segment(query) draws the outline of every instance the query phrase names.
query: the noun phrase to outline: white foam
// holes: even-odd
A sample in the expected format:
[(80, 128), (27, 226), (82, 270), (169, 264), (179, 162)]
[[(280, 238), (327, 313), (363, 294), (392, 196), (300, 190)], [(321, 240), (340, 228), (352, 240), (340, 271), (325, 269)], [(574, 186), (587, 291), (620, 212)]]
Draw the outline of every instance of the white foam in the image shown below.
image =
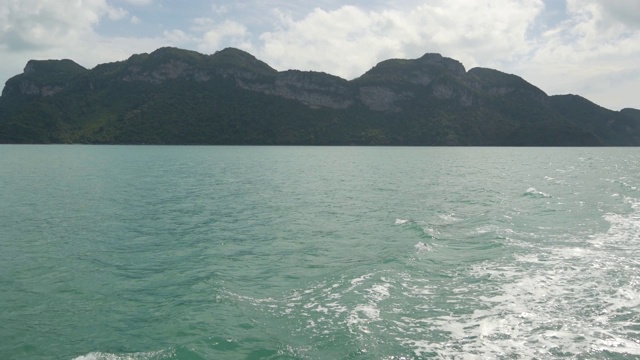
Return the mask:
[(423, 230), (425, 234), (429, 235), (432, 238), (438, 238), (438, 237), (440, 234), (441, 233), (437, 230), (431, 227), (425, 227)]
[(402, 219), (398, 218), (395, 221), (395, 225), (403, 225), (409, 222), (410, 221), (406, 219)]
[(415, 250), (419, 253), (425, 252), (432, 251), (432, 247), (422, 242), (419, 242), (413, 246), (417, 249)]
[[(296, 318), (304, 317), (295, 327), (308, 335), (335, 334), (337, 329), (347, 329), (359, 339), (372, 339), (382, 330), (414, 357), (436, 356), (445, 359), (529, 358), (552, 359), (563, 353), (566, 358), (599, 357), (598, 351), (610, 351), (621, 354), (639, 355), (638, 331), (632, 330), (640, 308), (640, 263), (637, 243), (640, 238), (640, 200), (624, 198), (632, 213), (605, 213), (602, 218), (611, 225), (606, 232), (590, 235), (569, 235), (555, 239), (544, 238), (552, 231), (541, 231), (537, 234), (519, 232), (494, 226), (474, 226), (464, 230), (481, 234), (491, 232), (508, 236), (505, 241), (520, 253), (510, 257), (471, 265), (461, 277), (475, 277), (477, 281), (457, 281), (456, 277), (440, 282), (431, 278), (386, 270), (341, 277), (297, 291), (282, 301), (279, 308), (295, 310)], [(265, 308), (269, 301), (240, 297), (240, 299)], [(420, 241), (413, 246), (417, 252), (431, 251), (431, 246)], [(447, 223), (459, 220), (452, 214), (439, 216)], [(532, 195), (551, 196), (531, 187)], [(277, 316), (284, 316), (283, 311), (267, 309)], [(456, 311), (442, 315), (442, 307)], [(396, 219), (396, 225), (406, 224), (405, 219)], [(448, 292), (447, 299), (442, 299), (441, 295)]]
[(633, 211), (627, 214), (615, 213), (610, 212), (603, 215), (603, 219), (609, 223), (610, 227), (606, 234), (592, 237), (589, 242), (596, 247), (602, 247), (610, 250), (623, 251), (633, 251), (640, 257), (640, 249), (638, 249), (636, 243), (640, 236), (640, 200), (628, 197), (624, 197), (624, 203), (628, 205)]
[(372, 273), (368, 273), (368, 274), (363, 275), (353, 279), (350, 282), (351, 286), (346, 290), (346, 292), (350, 292), (354, 290), (357, 287), (361, 285), (364, 281), (368, 279), (373, 275)]
[(449, 214), (442, 214), (438, 215), (439, 218), (443, 220), (447, 223), (454, 223), (460, 221), (461, 219), (457, 217), (455, 213), (451, 213)]
[[(605, 233), (595, 234), (586, 239), (576, 236), (574, 242), (566, 241), (542, 246), (531, 243), (522, 247), (528, 253), (515, 256), (513, 263), (486, 263), (474, 265), (470, 274), (481, 279), (490, 279), (497, 287), (487, 287), (487, 295), (476, 298), (480, 303), (472, 314), (444, 316), (424, 322), (424, 326), (430, 326), (449, 333), (451, 341), (436, 343), (409, 338), (398, 338), (419, 356), (433, 351), (441, 358), (479, 359), (508, 357), (516, 355), (526, 358), (555, 358), (559, 352), (571, 357), (602, 351), (606, 351), (633, 356), (640, 355), (640, 346), (637, 340), (640, 332), (628, 329), (635, 326), (640, 307), (640, 266), (638, 244), (640, 237), (640, 201), (629, 199), (625, 201), (633, 210), (628, 214), (607, 213), (603, 218), (611, 225)], [(585, 243), (585, 239), (603, 246), (575, 246)], [(468, 289), (460, 288), (460, 294), (468, 293)]]
[(369, 273), (355, 278), (350, 281), (350, 282), (352, 286), (358, 286), (373, 275), (372, 273)]
[(369, 334), (371, 331), (367, 325), (372, 322), (380, 320), (380, 310), (373, 304), (360, 304), (355, 307), (350, 313), (347, 319), (347, 325), (348, 329), (352, 332), (361, 332), (367, 334)]
[(331, 313), (332, 312), (337, 315), (348, 311), (348, 308), (345, 306), (336, 302), (331, 302), (333, 303), (328, 303), (326, 304), (327, 308), (331, 309)]
[(390, 288), (393, 286), (390, 284), (374, 284), (371, 288), (366, 290), (368, 294), (368, 297), (372, 299), (373, 301), (378, 302), (384, 299), (389, 298), (390, 294)]
[(375, 306), (371, 304), (365, 304), (361, 305), (357, 305), (354, 310), (353, 313), (358, 314), (363, 314), (367, 318), (367, 322), (370, 321), (376, 321), (380, 320), (380, 310)]
[(536, 263), (540, 262), (540, 260), (537, 254), (528, 254), (524, 255), (520, 255), (516, 256), (515, 260), (519, 262), (532, 263)]
[(502, 229), (498, 226), (494, 225), (486, 225), (478, 227), (474, 231), (474, 233), (479, 234), (484, 234), (498, 232)]
[(552, 198), (553, 196), (549, 194), (532, 187), (531, 187), (526, 190), (525, 194), (537, 197), (548, 198)]
[(162, 350), (164, 351), (149, 352), (145, 352), (126, 354), (116, 354), (100, 352), (94, 352), (79, 356), (73, 360), (146, 360), (161, 359), (175, 355), (175, 351), (169, 350)]

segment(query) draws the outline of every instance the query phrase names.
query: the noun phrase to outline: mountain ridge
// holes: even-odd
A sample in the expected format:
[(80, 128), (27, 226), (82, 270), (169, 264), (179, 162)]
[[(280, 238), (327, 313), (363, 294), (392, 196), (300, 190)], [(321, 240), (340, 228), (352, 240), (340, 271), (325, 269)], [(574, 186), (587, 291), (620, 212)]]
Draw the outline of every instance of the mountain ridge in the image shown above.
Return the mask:
[(417, 59), (389, 59), (380, 62), (359, 77), (348, 80), (324, 72), (293, 70), (278, 71), (249, 53), (238, 49), (226, 48), (209, 55), (171, 47), (162, 47), (150, 53), (134, 54), (126, 60), (98, 65), (92, 69), (86, 69), (71, 60), (31, 60), (26, 64), (24, 72), (7, 80), (0, 97), (0, 143), (220, 144), (345, 145), (387, 145), (564, 146), (589, 145), (640, 146), (640, 110), (627, 109), (617, 112), (605, 109), (577, 95), (552, 96), (518, 76), (493, 69), (475, 67), (467, 70), (460, 61), (429, 52)]

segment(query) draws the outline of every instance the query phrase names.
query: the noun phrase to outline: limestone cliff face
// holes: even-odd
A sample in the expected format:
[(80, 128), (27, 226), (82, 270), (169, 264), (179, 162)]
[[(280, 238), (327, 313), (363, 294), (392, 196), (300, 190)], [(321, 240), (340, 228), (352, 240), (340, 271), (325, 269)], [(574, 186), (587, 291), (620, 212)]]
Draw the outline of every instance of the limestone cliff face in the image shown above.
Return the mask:
[(464, 107), (468, 107), (474, 104), (474, 97), (473, 93), (463, 86), (453, 83), (440, 83), (438, 84), (434, 84), (431, 88), (431, 93), (434, 98), (441, 100), (455, 100), (460, 106)]
[(71, 60), (65, 59), (63, 60), (31, 60), (27, 62), (22, 74), (16, 76), (8, 80), (2, 93), (4, 95), (29, 95), (52, 96), (64, 90), (75, 77), (88, 71), (84, 68)]
[(529, 97), (542, 102), (547, 98), (547, 94), (538, 88), (515, 75), (503, 73), (496, 70), (484, 68), (474, 68), (469, 71), (466, 82), (470, 87), (487, 95), (494, 97), (503, 97), (509, 95), (520, 95)]
[(210, 70), (191, 65), (179, 60), (169, 60), (152, 69), (146, 69), (136, 65), (127, 67), (124, 74), (119, 79), (126, 82), (131, 82), (140, 81), (158, 85), (173, 80), (183, 80), (201, 82), (207, 82), (217, 77), (228, 78), (243, 80), (254, 80), (258, 78), (258, 74), (247, 70), (230, 68), (222, 68)]
[(359, 100), (372, 111), (395, 112), (401, 111), (403, 102), (410, 101), (418, 101), (427, 97), (443, 101), (457, 101), (464, 107), (473, 105), (473, 94), (463, 82), (467, 75), (465, 68), (460, 62), (437, 54), (426, 54), (420, 58), (413, 60), (394, 59), (381, 62), (355, 81), (358, 84), (362, 84), (359, 89)]
[(144, 71), (141, 66), (131, 66), (127, 69), (129, 73), (122, 77), (122, 81), (143, 81), (155, 84), (159, 84), (169, 80), (173, 80), (181, 78), (190, 78), (195, 80), (195, 71), (185, 62), (177, 60), (170, 60), (167, 62), (162, 64), (156, 68), (150, 71)]
[(320, 108), (345, 109), (353, 104), (353, 98), (347, 81), (337, 77), (323, 73), (313, 72), (306, 72), (295, 70), (291, 70), (278, 73), (274, 78), (267, 79), (269, 81), (246, 81), (242, 77), (237, 78), (237, 83), (241, 88), (254, 91), (298, 101), (312, 108)]
[(99, 69), (103, 73), (113, 73), (118, 74), (119, 80), (126, 82), (134, 82), (139, 81), (157, 85), (163, 84), (170, 81), (179, 80), (202, 82), (214, 81), (221, 78), (227, 79), (255, 80), (260, 77), (277, 73), (274, 69), (247, 53), (237, 49), (228, 48), (211, 55), (205, 55), (194, 52), (169, 47), (165, 47), (148, 54), (142, 54), (134, 55), (127, 60), (119, 63), (106, 64), (107, 69)]
[[(65, 90), (72, 78), (82, 72), (90, 74), (89, 79), (112, 78), (125, 83), (142, 82), (154, 85), (166, 84), (177, 80), (203, 83), (228, 79), (242, 89), (299, 102), (311, 108), (346, 109), (358, 103), (373, 111), (399, 113), (407, 102), (423, 100), (425, 95), (439, 101), (454, 101), (464, 108), (479, 102), (476, 92), (497, 96), (507, 95), (521, 88), (520, 83), (499, 72), (492, 72), (487, 69), (472, 69), (468, 74), (461, 62), (435, 54), (427, 54), (415, 60), (394, 59), (382, 61), (358, 79), (349, 81), (326, 73), (294, 70), (279, 72), (247, 53), (237, 49), (224, 49), (209, 56), (174, 48), (161, 48), (149, 54), (134, 55), (125, 61), (101, 65), (89, 71), (69, 60), (51, 61), (28, 61), (23, 74), (9, 81), (3, 92), (38, 96), (53, 96)], [(93, 80), (88, 83), (87, 90), (94, 90)]]
[(51, 96), (56, 94), (60, 92), (64, 89), (64, 86), (50, 85), (38, 85), (32, 81), (26, 79), (18, 82), (18, 88), (20, 93), (24, 95), (32, 95)]
[(246, 52), (235, 49), (225, 49), (209, 56), (190, 53), (184, 54), (178, 52), (172, 48), (162, 48), (148, 55), (142, 56), (138, 55), (131, 58), (131, 64), (124, 64), (124, 69), (120, 70), (120, 80), (126, 82), (145, 82), (150, 84), (159, 85), (176, 80), (182, 80), (200, 82), (218, 81), (222, 79), (232, 80), (239, 88), (264, 94), (276, 96), (300, 102), (311, 108), (344, 109), (352, 105), (354, 101), (348, 81), (332, 75), (316, 72), (306, 72), (294, 70), (278, 72)]
[(407, 91), (398, 91), (388, 87), (380, 86), (364, 86), (359, 88), (359, 99), (365, 106), (374, 111), (389, 112), (400, 112), (402, 108), (398, 105), (400, 101), (411, 99), (415, 97), (414, 93)]
[(260, 75), (250, 70), (239, 68), (226, 67), (224, 68), (215, 69), (212, 73), (207, 73), (208, 78), (206, 81), (211, 80), (211, 76), (219, 76), (226, 79), (228, 78), (235, 79), (240, 81), (245, 80), (257, 80)]
[(614, 113), (576, 96), (548, 96), (541, 90), (517, 76), (490, 69), (475, 68), (467, 71), (460, 62), (437, 54), (428, 54), (416, 59), (393, 59), (380, 62), (360, 77), (349, 81), (324, 73), (298, 70), (278, 71), (244, 51), (228, 48), (209, 55), (173, 48), (161, 48), (149, 54), (137, 54), (124, 61), (102, 64), (88, 70), (70, 60), (29, 61), (23, 73), (8, 80), (0, 98), (0, 143), (78, 142), (87, 143), (219, 144), (412, 145), (574, 145), (640, 145), (640, 111), (633, 108)]
[[(476, 77), (468, 75), (463, 65), (458, 61), (435, 54), (427, 54), (416, 60), (404, 60), (394, 59), (381, 62), (356, 81), (348, 81), (329, 74), (317, 72), (293, 70), (278, 72), (249, 54), (235, 49), (226, 49), (208, 57), (201, 55), (198, 62), (194, 61), (195, 54), (190, 57), (180, 56), (171, 48), (163, 48), (141, 59), (131, 57), (134, 64), (128, 65), (121, 75), (121, 80), (127, 82), (141, 81), (158, 85), (174, 80), (186, 80), (200, 82), (216, 81), (220, 78), (233, 80), (238, 87), (251, 91), (297, 101), (311, 108), (345, 109), (359, 103), (376, 112), (402, 112), (402, 104), (420, 98), (416, 93), (425, 91), (435, 99), (446, 101), (454, 100), (464, 107), (472, 106), (475, 97), (468, 87), (460, 84), (481, 83)], [(479, 84), (476, 90), (484, 90)]]

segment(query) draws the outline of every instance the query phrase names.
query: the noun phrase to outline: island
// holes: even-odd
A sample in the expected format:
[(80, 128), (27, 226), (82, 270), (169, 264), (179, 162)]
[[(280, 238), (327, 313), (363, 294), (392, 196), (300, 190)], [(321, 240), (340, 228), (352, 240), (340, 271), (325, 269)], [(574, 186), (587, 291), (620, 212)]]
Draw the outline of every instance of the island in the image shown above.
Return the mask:
[(22, 72), (7, 81), (0, 97), (0, 143), (9, 144), (79, 143), (84, 144), (267, 145), (379, 145), (404, 146), (640, 146), (640, 109), (609, 110), (577, 95), (550, 95), (518, 76), (486, 68), (466, 69), (459, 61), (429, 52), (418, 59), (390, 59), (381, 62), (358, 78), (348, 80), (322, 72), (292, 70), (278, 71), (249, 53), (235, 48), (227, 48), (210, 55), (166, 46), (151, 53), (136, 54), (124, 61), (102, 64), (88, 70), (71, 60), (30, 60)]

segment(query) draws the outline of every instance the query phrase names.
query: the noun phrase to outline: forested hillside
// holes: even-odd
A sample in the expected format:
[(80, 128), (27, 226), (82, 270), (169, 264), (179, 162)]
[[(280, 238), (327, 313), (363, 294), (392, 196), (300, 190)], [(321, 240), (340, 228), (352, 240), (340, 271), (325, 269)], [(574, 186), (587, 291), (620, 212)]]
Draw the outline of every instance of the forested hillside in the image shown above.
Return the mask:
[(173, 48), (161, 48), (150, 54), (133, 55), (125, 61), (103, 64), (89, 70), (70, 60), (29, 61), (23, 73), (8, 80), (0, 98), (0, 143), (173, 144), (390, 145), (563, 146), (583, 146), (604, 145), (627, 146), (640, 144), (640, 110), (628, 109), (617, 112), (605, 109), (577, 95), (551, 96), (517, 76), (490, 69), (476, 68), (467, 71), (458, 61), (435, 54), (427, 54), (417, 60), (392, 59), (381, 62), (360, 77), (349, 81), (326, 73), (291, 70), (279, 72), (246, 52), (230, 48), (209, 55)]

